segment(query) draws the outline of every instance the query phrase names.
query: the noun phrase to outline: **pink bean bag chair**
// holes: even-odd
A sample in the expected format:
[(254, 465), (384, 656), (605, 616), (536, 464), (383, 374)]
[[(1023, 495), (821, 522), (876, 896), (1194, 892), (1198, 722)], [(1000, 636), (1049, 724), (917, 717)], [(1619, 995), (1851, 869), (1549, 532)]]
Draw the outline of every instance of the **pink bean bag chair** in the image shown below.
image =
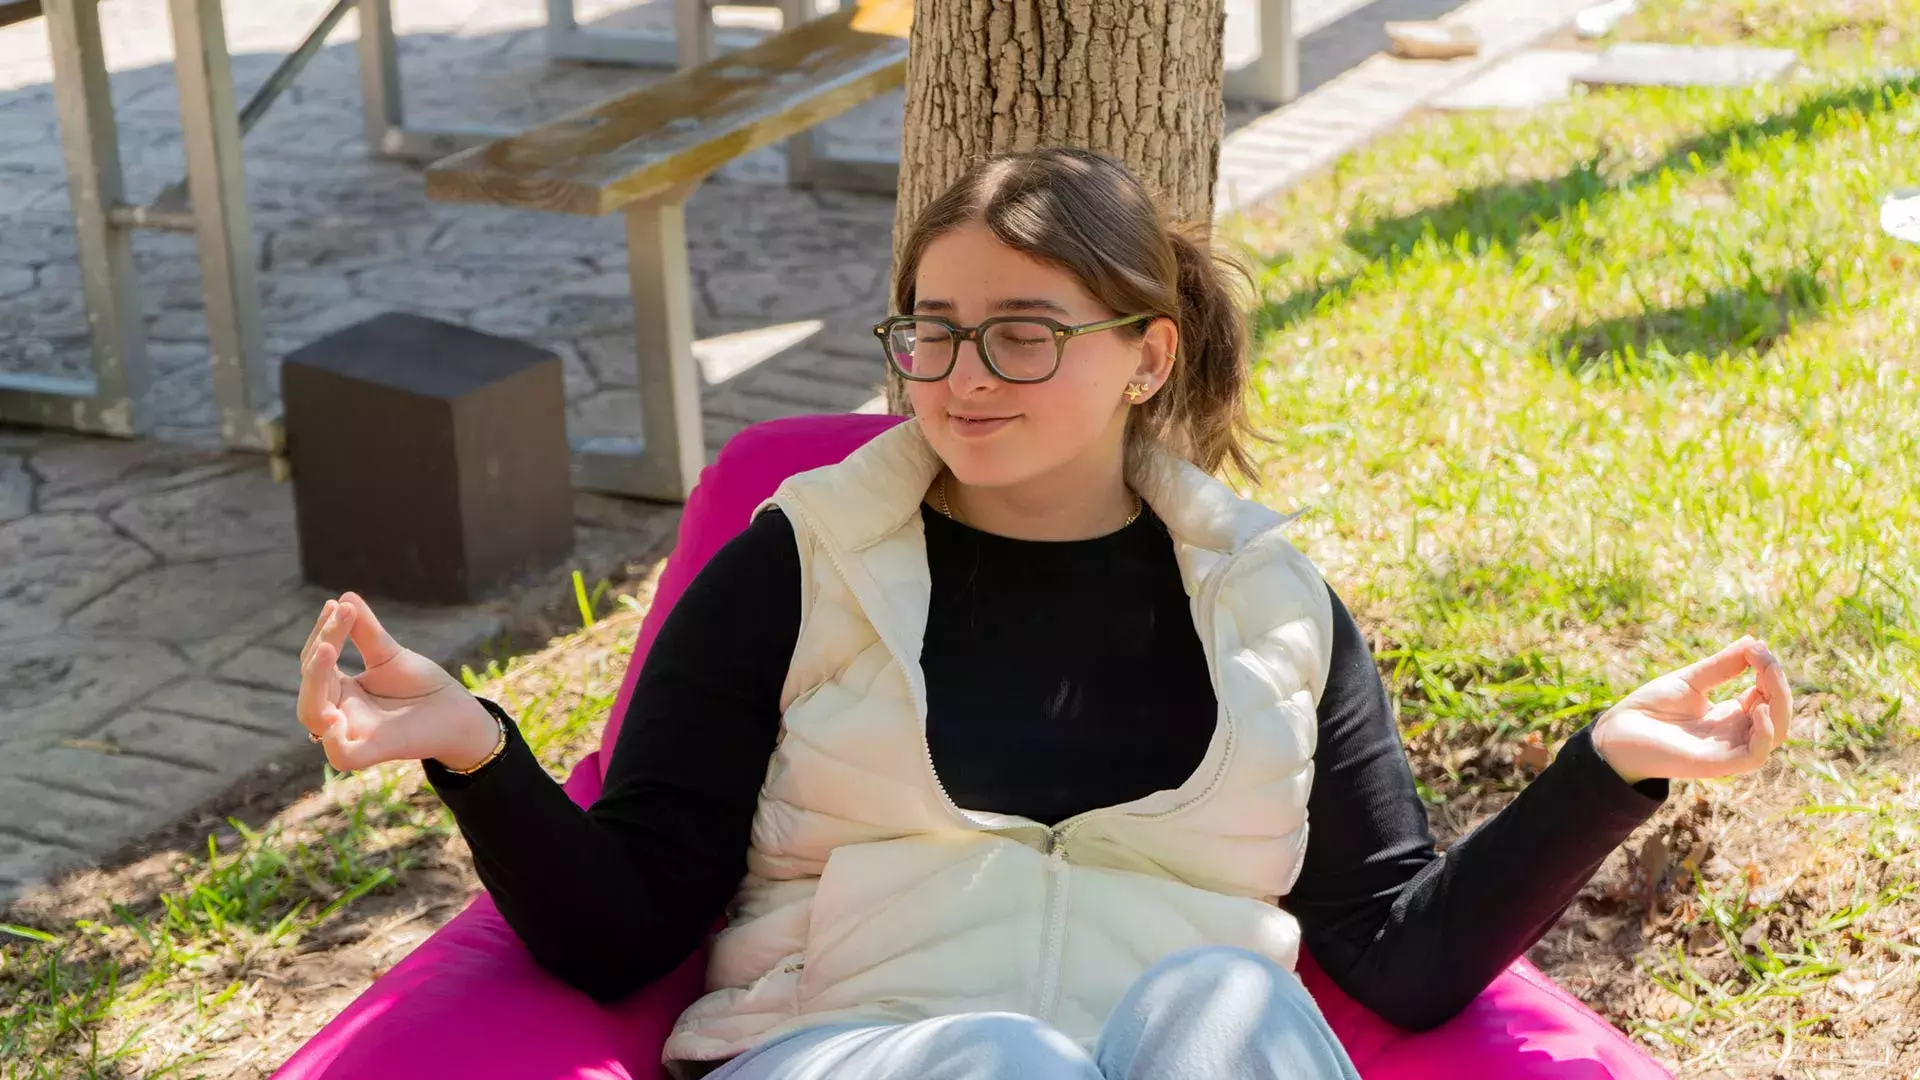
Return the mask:
[[(615, 1006), (601, 1007), (538, 968), (484, 894), (378, 981), (314, 1037), (274, 1075), (280, 1080), (417, 1080), (422, 1077), (509, 1078), (516, 1080), (664, 1080), (660, 1050), (675, 1019), (703, 991), (704, 950), (666, 977)], [(1523, 1080), (1671, 1080), (1671, 1075), (1612, 1027), (1521, 958), (1457, 1017), (1432, 1032), (1409, 1033), (1382, 1020), (1337, 989), (1303, 950), (1298, 969), (1366, 1080), (1449, 1078)], [(583, 807), (593, 802), (643, 659), (668, 609), (712, 553), (747, 524), (751, 509), (793, 473), (838, 461), (899, 418), (849, 414), (802, 417), (759, 424), (737, 435), (705, 472), (686, 506), (676, 545), (639, 638), (599, 749), (575, 766), (564, 788)]]

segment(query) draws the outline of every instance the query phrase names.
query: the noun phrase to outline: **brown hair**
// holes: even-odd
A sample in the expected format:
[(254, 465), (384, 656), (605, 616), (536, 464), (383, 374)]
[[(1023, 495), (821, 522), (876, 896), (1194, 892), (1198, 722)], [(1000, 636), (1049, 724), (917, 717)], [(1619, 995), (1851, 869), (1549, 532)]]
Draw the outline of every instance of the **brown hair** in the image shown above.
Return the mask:
[[(1129, 415), (1129, 444), (1136, 435), (1153, 436), (1213, 475), (1229, 465), (1250, 480), (1258, 480), (1249, 441), (1272, 441), (1254, 428), (1247, 409), (1249, 374), (1245, 321), (1231, 282), (1248, 280), (1244, 268), (1214, 251), (1205, 228), (1170, 225), (1139, 179), (1114, 157), (1084, 149), (1052, 148), (990, 156), (975, 163), (919, 214), (898, 258), (892, 287), (894, 311), (912, 312), (918, 266), (929, 243), (964, 223), (981, 222), (1005, 245), (1072, 273), (1092, 295), (1117, 314), (1150, 313), (1175, 319), (1180, 343), (1168, 384)], [(1147, 324), (1136, 324), (1113, 331), (1142, 337)]]

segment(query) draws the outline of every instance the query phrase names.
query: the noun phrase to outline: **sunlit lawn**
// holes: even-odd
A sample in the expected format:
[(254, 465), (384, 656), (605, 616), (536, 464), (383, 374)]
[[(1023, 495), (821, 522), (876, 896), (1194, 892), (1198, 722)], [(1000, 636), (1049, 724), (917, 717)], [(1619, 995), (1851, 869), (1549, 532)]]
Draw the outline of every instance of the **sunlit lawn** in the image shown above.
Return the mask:
[[(1920, 4), (1665, 3), (1621, 28), (1633, 38), (1793, 46), (1808, 59), (1803, 76), (1759, 90), (1596, 91), (1527, 115), (1430, 116), (1239, 224), (1235, 232), (1260, 258), (1264, 420), (1278, 436), (1265, 490), (1278, 506), (1309, 506), (1301, 541), (1373, 633), (1434, 803), (1516, 783), (1498, 770), (1452, 768), (1495, 735), (1564, 736), (1639, 682), (1753, 631), (1787, 659), (1801, 703), (1800, 742), (1772, 786), (1711, 785), (1715, 855), (1636, 959), (1676, 992), (1661, 1016), (1615, 1016), (1673, 1058), (1702, 1068), (1731, 1053), (1817, 1058), (1881, 1004), (1920, 990), (1912, 960), (1920, 790), (1905, 746), (1920, 718), (1920, 250), (1880, 234), (1877, 203), (1892, 188), (1920, 185)], [(1805, 994), (1840, 973), (1841, 993)]]

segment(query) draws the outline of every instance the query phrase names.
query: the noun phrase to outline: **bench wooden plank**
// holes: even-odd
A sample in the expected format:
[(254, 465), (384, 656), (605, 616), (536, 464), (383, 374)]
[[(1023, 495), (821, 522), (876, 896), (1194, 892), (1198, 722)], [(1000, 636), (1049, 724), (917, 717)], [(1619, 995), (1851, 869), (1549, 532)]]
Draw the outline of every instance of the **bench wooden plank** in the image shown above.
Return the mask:
[(696, 182), (732, 159), (805, 130), (904, 83), (911, 0), (865, 0), (860, 4), (782, 32), (755, 47), (728, 55), (511, 137), (453, 155), (431, 166), (426, 174), (426, 192), (434, 200), (511, 206), (595, 216), (607, 214)]
[(42, 14), (41, 0), (0, 0), (0, 27), (38, 17)]

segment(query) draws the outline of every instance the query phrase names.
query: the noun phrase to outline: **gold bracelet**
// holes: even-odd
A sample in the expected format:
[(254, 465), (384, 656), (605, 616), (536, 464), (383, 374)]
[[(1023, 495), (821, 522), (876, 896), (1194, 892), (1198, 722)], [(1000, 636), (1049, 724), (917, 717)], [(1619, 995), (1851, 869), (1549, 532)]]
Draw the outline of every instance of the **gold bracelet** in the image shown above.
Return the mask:
[(441, 763), (450, 772), (461, 776), (472, 775), (493, 762), (505, 751), (509, 740), (505, 721), (491, 709), (487, 709), (488, 715), (495, 720), (498, 736), (495, 746), (480, 762), (467, 769), (456, 769)]

